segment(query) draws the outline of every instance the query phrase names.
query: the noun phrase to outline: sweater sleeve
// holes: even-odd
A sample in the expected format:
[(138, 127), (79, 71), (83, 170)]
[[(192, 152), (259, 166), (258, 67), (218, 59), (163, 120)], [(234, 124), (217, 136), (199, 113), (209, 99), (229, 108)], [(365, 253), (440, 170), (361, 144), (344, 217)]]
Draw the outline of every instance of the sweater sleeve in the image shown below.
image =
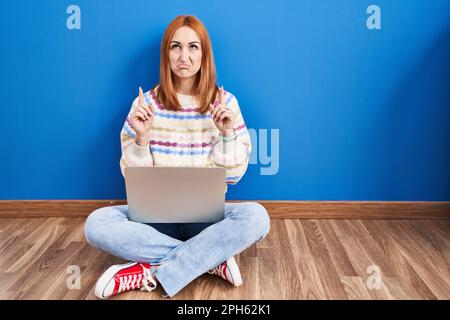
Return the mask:
[(226, 105), (231, 108), (236, 115), (234, 129), (236, 133), (237, 137), (235, 140), (224, 142), (220, 133), (219, 135), (219, 139), (213, 147), (212, 154), (212, 160), (213, 166), (226, 168), (226, 184), (236, 184), (243, 176), (247, 169), (252, 146), (250, 136), (244, 121), (237, 99), (232, 94), (228, 93), (228, 97), (226, 99)]
[(154, 166), (153, 158), (150, 149), (150, 145), (144, 146), (140, 146), (135, 143), (135, 130), (132, 128), (130, 118), (131, 115), (135, 110), (138, 106), (138, 98), (135, 98), (132, 104), (130, 112), (129, 112), (121, 131), (120, 135), (121, 141), (121, 149), (122, 153), (120, 161), (120, 168), (123, 176), (125, 177), (124, 171), (125, 167), (147, 167)]

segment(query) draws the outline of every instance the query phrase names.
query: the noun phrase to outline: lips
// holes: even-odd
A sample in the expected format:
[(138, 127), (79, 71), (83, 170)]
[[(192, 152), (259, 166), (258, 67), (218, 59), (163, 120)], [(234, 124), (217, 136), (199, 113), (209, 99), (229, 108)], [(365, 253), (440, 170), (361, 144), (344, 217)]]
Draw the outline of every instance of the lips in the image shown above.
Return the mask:
[(184, 64), (180, 64), (179, 63), (178, 68), (189, 68), (189, 65)]

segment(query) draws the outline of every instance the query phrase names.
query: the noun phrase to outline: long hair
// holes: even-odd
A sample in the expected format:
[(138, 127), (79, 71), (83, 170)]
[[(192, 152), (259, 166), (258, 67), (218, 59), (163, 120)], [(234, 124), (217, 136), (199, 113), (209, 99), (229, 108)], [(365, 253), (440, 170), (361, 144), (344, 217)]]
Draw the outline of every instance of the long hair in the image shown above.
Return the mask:
[(205, 27), (199, 19), (191, 15), (180, 15), (173, 20), (165, 30), (161, 45), (160, 70), (160, 83), (153, 90), (157, 89), (156, 95), (160, 103), (166, 108), (175, 111), (182, 109), (176, 96), (175, 77), (171, 69), (169, 58), (170, 42), (177, 29), (183, 26), (187, 26), (193, 29), (196, 33), (200, 40), (202, 53), (201, 67), (197, 73), (192, 94), (199, 100), (199, 112), (203, 114), (207, 112), (209, 108), (209, 104), (214, 102), (219, 95), (219, 89), (216, 84), (216, 71), (210, 38), (208, 33)]

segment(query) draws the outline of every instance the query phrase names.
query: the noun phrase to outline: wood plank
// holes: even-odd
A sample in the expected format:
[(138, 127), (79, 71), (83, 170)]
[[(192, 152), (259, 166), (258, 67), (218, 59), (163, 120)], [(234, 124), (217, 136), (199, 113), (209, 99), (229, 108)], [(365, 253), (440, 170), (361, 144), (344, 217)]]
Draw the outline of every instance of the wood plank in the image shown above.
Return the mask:
[(342, 244), (338, 238), (331, 224), (331, 220), (319, 220), (318, 224), (324, 235), (324, 241), (331, 258), (336, 268), (336, 270), (341, 277), (344, 276), (353, 277), (358, 276), (348, 257)]
[(340, 278), (342, 282), (346, 293), (349, 300), (372, 300), (371, 296), (368, 291), (367, 287), (362, 278), (357, 276), (344, 276)]
[[(273, 299), (450, 299), (449, 257), (450, 247), (450, 223), (445, 220), (320, 220), (274, 219), (269, 235), (261, 241), (252, 245), (235, 257), (240, 268), (244, 283), (239, 287), (235, 287), (217, 276), (205, 274), (197, 278), (171, 299), (234, 299), (238, 300)], [(92, 291), (98, 278), (110, 265), (128, 262), (89, 246), (83, 235), (84, 219), (62, 218), (50, 218), (0, 220), (0, 236), (7, 243), (0, 247), (0, 299), (97, 299)], [(135, 290), (116, 296), (111, 299), (137, 299), (166, 300), (164, 290), (160, 286), (151, 293)], [(382, 272), (380, 289), (370, 289), (367, 285), (368, 276), (366, 269), (369, 264), (378, 264)], [(68, 289), (67, 284), (69, 266), (79, 266), (81, 273), (81, 289)]]
[(302, 226), (312, 254), (318, 273), (321, 278), (321, 283), (325, 290), (326, 295), (328, 299), (345, 299), (347, 297), (335, 266), (332, 260), (324, 241), (323, 231), (320, 228), (317, 220), (302, 220)]
[[(289, 219), (402, 219), (450, 219), (450, 202), (426, 201), (282, 201), (250, 200), (259, 202), (265, 207), (272, 218)], [(109, 206), (126, 204), (126, 200), (0, 200), (0, 218), (53, 217), (71, 217), (86, 218), (90, 213), (99, 208)], [(246, 202), (249, 200), (230, 200), (229, 203)]]
[[(362, 221), (373, 238), (376, 243), (383, 243), (383, 251), (393, 270), (395, 277), (390, 279), (390, 282), (387, 282), (387, 278), (383, 276), (383, 284), (403, 295), (404, 294), (398, 290), (403, 290), (409, 299), (435, 299), (435, 297), (426, 284), (418, 275), (405, 258), (401, 251), (402, 243), (410, 241), (407, 239), (402, 239), (400, 243), (393, 239), (389, 230), (387, 230), (384, 221)], [(390, 222), (393, 223), (401, 223), (405, 221)], [(394, 295), (395, 297), (399, 295)]]

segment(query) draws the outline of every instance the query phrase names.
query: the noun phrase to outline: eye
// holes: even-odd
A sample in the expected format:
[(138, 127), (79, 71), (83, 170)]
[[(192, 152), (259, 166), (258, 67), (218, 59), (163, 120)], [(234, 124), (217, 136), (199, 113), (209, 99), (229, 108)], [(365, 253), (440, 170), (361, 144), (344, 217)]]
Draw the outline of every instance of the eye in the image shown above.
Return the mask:
[(179, 45), (178, 44), (174, 44), (169, 48), (174, 49), (175, 48), (179, 48)]
[(190, 46), (192, 47), (190, 48), (197, 49), (198, 49), (198, 46), (194, 44)]

